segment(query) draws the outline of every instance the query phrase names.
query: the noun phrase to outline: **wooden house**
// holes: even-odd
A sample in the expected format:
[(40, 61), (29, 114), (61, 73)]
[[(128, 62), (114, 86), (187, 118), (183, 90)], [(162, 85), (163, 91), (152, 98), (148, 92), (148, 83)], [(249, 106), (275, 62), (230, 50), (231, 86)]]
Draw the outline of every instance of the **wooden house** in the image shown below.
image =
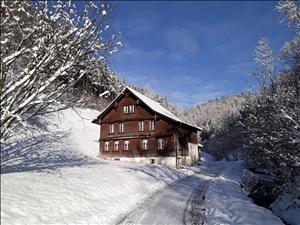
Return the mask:
[(109, 104), (93, 122), (100, 125), (99, 153), (99, 157), (106, 159), (132, 161), (140, 163), (146, 163), (161, 164), (173, 167), (189, 166), (198, 163), (200, 155), (199, 144), (199, 134), (200, 128), (187, 124), (156, 102), (131, 88), (127, 86), (119, 96), (118, 96)]

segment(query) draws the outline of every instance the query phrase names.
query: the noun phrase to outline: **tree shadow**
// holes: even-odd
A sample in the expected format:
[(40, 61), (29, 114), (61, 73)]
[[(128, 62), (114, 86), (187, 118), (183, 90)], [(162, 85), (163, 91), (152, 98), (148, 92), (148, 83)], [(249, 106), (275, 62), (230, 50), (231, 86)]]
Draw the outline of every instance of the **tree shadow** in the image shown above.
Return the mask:
[(55, 133), (40, 134), (37, 136), (24, 138), (5, 144), (1, 142), (1, 174), (17, 172), (36, 171), (55, 170), (64, 167), (84, 166), (93, 164), (102, 163), (83, 154), (77, 153), (71, 150), (71, 145), (68, 140), (68, 132), (57, 132)]

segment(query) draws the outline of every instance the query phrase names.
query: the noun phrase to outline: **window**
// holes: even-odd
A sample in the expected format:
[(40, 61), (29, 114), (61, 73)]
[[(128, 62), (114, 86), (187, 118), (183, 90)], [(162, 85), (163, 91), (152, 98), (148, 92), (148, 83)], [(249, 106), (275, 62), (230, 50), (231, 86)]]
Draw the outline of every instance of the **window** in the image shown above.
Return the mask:
[(129, 106), (124, 106), (123, 109), (124, 114), (128, 114), (129, 112)]
[(139, 121), (139, 131), (144, 131), (144, 121)]
[(114, 124), (110, 124), (109, 127), (109, 131), (110, 133), (114, 133)]
[(114, 150), (117, 151), (119, 150), (119, 141), (115, 141), (114, 144)]
[(160, 150), (164, 148), (163, 143), (163, 139), (161, 138), (159, 139), (158, 140), (158, 149), (160, 149)]
[(105, 143), (104, 147), (104, 151), (109, 151), (109, 141), (105, 141), (104, 145)]
[(130, 113), (134, 113), (135, 111), (135, 105), (130, 105), (129, 107), (129, 111)]
[(142, 149), (147, 150), (148, 148), (148, 140), (146, 139), (145, 138), (142, 142)]
[(124, 132), (124, 123), (122, 122), (123, 123), (119, 123), (119, 132), (122, 133)]
[(124, 143), (124, 150), (129, 150), (129, 140), (125, 140)]
[(153, 120), (149, 121), (149, 128), (150, 130), (154, 130), (155, 128), (155, 122), (156, 121)]
[(129, 106), (124, 106), (123, 109), (124, 114), (133, 113), (135, 112), (135, 105), (127, 105)]

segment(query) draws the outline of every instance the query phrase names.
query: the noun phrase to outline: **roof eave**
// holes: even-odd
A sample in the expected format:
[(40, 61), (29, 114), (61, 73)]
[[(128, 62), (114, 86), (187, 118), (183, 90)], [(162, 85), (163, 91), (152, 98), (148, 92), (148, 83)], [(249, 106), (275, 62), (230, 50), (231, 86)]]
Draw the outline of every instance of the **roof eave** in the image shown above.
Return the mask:
[(99, 119), (98, 118), (93, 120), (90, 122), (98, 125), (99, 125)]

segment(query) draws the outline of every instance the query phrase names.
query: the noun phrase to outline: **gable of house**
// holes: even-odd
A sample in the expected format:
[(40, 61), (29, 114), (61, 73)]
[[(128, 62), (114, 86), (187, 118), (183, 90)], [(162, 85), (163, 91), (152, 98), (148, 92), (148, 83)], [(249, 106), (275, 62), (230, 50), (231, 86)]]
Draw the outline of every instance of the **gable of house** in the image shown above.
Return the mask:
[[(149, 133), (150, 131), (152, 136), (154, 132), (158, 133), (156, 132), (167, 134), (172, 131), (172, 126), (165, 118), (158, 115), (154, 112), (142, 102), (130, 93), (124, 93), (123, 97), (116, 100), (112, 107), (108, 108), (106, 113), (102, 114), (100, 123), (101, 127), (101, 136), (107, 139), (116, 136), (119, 138), (127, 137), (131, 135), (138, 134), (142, 135), (142, 134), (146, 137), (150, 135)], [(134, 107), (134, 112), (124, 113), (125, 107)], [(150, 121), (154, 121), (155, 127), (153, 131), (150, 130)], [(139, 122), (143, 122), (143, 133), (139, 129)], [(114, 128), (114, 132), (110, 134), (110, 127), (113, 123)], [(120, 127), (123, 122), (123, 131), (120, 131)]]
[[(162, 117), (168, 121), (171, 121), (176, 123), (180, 126), (184, 127), (188, 127), (190, 129), (197, 131), (202, 129), (198, 127), (186, 123), (158, 103), (144, 95), (140, 93), (129, 87), (126, 87), (121, 93), (121, 94), (114, 99), (100, 114), (93, 122), (99, 124), (99, 120), (103, 120), (109, 112), (110, 113), (114, 114), (108, 117), (120, 116), (120, 111), (121, 109), (113, 111), (110, 111), (114, 108), (115, 108), (115, 110), (121, 101), (121, 105), (128, 104), (134, 104), (134, 103), (143, 107), (149, 114)], [(144, 111), (142, 111), (138, 113), (142, 113), (143, 116)], [(122, 100), (124, 99), (129, 99), (127, 100)]]

